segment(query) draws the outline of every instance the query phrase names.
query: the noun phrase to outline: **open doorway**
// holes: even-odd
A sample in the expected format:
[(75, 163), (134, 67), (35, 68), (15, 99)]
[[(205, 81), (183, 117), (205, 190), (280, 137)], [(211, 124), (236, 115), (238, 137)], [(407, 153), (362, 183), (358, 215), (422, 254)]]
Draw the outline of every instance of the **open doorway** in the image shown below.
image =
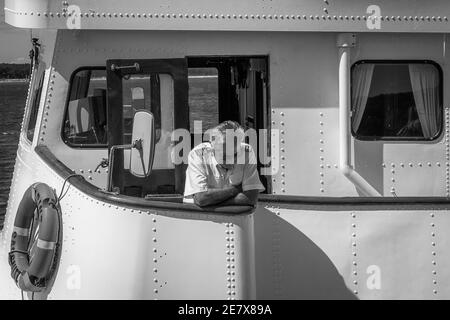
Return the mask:
[[(175, 129), (187, 129), (191, 134), (191, 148), (205, 139), (203, 133), (198, 137), (194, 136), (194, 121), (200, 121), (202, 125), (202, 133), (223, 121), (230, 120), (238, 122), (246, 129), (254, 129), (258, 134), (261, 129), (270, 129), (268, 110), (268, 59), (263, 56), (216, 56), (212, 57), (191, 57), (175, 59), (119, 60), (108, 60), (107, 67), (108, 97), (108, 146), (122, 145), (131, 143), (132, 118), (138, 110), (147, 110), (155, 116), (156, 141), (152, 173), (146, 177), (136, 177), (129, 171), (129, 155), (126, 150), (117, 152), (117, 158), (111, 176), (113, 189), (122, 194), (138, 197), (152, 197), (160, 195), (183, 195), (185, 176), (187, 164), (173, 162), (172, 146), (177, 142), (172, 141), (171, 134)], [(265, 156), (269, 156), (270, 141), (264, 137), (264, 141), (260, 143), (261, 136), (257, 134), (255, 154), (259, 154), (260, 149)], [(264, 176), (260, 176), (267, 193), (271, 192), (270, 181)], [(257, 155), (259, 173), (263, 166)]]
[[(189, 104), (190, 132), (194, 133), (194, 121), (202, 121), (202, 133), (226, 119), (238, 122), (246, 129), (254, 129), (257, 133), (261, 129), (269, 129), (268, 112), (268, 56), (209, 56), (205, 57), (188, 57)], [(269, 193), (270, 183), (265, 176), (261, 176), (261, 180), (266, 189)], [(192, 137), (193, 146), (203, 140)], [(258, 160), (258, 169), (263, 165)], [(260, 138), (258, 134), (258, 147)], [(268, 144), (266, 150), (270, 150)]]

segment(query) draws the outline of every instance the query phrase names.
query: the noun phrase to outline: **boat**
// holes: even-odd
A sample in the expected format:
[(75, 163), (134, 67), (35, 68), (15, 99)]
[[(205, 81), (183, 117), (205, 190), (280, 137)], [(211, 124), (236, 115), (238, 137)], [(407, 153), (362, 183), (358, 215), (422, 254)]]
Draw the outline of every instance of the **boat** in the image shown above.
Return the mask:
[[(450, 238), (445, 230), (450, 224), (450, 150), (449, 133), (447, 39), (449, 27), (450, 2), (442, 0), (417, 1), (361, 0), (200, 1), (162, 0), (105, 1), (5, 0), (5, 20), (9, 25), (32, 30), (32, 71), (4, 225), (0, 235), (0, 299), (434, 299), (450, 298), (450, 257), (445, 250)], [(259, 197), (257, 206), (203, 206), (182, 202), (188, 149), (207, 139), (206, 130), (224, 120), (233, 120), (257, 133), (254, 148), (261, 180), (266, 189)]]

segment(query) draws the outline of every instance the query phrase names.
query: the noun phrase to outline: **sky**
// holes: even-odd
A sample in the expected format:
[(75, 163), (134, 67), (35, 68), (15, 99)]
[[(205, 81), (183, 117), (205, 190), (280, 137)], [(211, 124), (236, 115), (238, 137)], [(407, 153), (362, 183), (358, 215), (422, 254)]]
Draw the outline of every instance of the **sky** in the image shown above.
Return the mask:
[(30, 29), (21, 29), (15, 28), (5, 23), (4, 12), (4, 0), (0, 0), (0, 63), (29, 63), (28, 53), (31, 48), (30, 39)]

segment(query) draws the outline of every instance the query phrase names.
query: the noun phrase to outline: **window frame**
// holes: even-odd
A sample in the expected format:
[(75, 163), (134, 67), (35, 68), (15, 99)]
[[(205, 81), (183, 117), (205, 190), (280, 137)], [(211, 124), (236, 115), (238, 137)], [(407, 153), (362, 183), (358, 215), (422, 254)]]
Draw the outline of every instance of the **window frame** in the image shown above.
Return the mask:
[[(106, 66), (83, 66), (75, 69), (72, 73), (70, 77), (67, 95), (66, 94), (66, 99), (64, 112), (62, 120), (62, 123), (60, 135), (62, 140), (65, 144), (71, 148), (76, 149), (108, 149), (108, 143), (104, 144), (74, 144), (66, 140), (64, 129), (65, 129), (65, 123), (68, 111), (70, 99), (71, 92), (73, 84), (73, 79), (78, 72), (85, 71), (94, 71), (92, 70), (101, 71), (105, 71), (105, 78), (106, 76)], [(106, 100), (106, 108), (108, 108), (107, 98)], [(107, 81), (105, 85), (107, 86)]]
[[(160, 74), (170, 74), (173, 80), (174, 108), (174, 129), (185, 129), (189, 131), (189, 110), (186, 106), (188, 105), (188, 92), (187, 63), (186, 58), (146, 59), (107, 59), (106, 63), (108, 90), (107, 96), (108, 102), (108, 151), (115, 145), (123, 143), (123, 112), (116, 112), (122, 103), (123, 87), (122, 77), (130, 75), (155, 73)], [(126, 171), (121, 168), (123, 161), (123, 153), (118, 153), (112, 170), (114, 171), (113, 180), (113, 185), (117, 187), (124, 193), (125, 184), (130, 181)], [(174, 169), (175, 189), (175, 193), (183, 194), (179, 191), (184, 189), (184, 185), (185, 169), (184, 164), (176, 164)], [(132, 68), (113, 70), (111, 65), (122, 66), (128, 66), (139, 63), (139, 70), (132, 70)], [(114, 96), (122, 98), (120, 99), (110, 99)], [(113, 126), (118, 128), (113, 131)]]
[[(359, 135), (355, 132), (351, 120), (350, 123), (350, 130), (352, 135), (356, 140), (363, 141), (377, 141), (402, 142), (433, 142), (437, 143), (440, 139), (444, 131), (444, 120), (445, 114), (444, 110), (443, 77), (443, 73), (441, 65), (435, 61), (426, 59), (422, 60), (404, 60), (382, 59), (365, 59), (363, 60), (359, 60), (352, 64), (350, 71), (350, 92), (353, 92), (352, 79), (354, 68), (361, 64), (367, 63), (380, 64), (428, 64), (433, 66), (437, 69), (439, 78), (439, 91), (440, 105), (438, 109), (441, 113), (441, 120), (438, 132), (432, 138), (418, 137), (398, 137), (372, 136), (367, 136)], [(351, 106), (353, 104), (350, 93)], [(353, 115), (351, 117), (352, 120)]]
[[(42, 98), (42, 94), (45, 82), (46, 70), (39, 65), (33, 68), (33, 73), (30, 85), (30, 96), (28, 101), (28, 105), (26, 119), (26, 124), (23, 129), (23, 133), (25, 137), (26, 141), (32, 144), (34, 140), (36, 131), (36, 127), (38, 123), (39, 110)], [(31, 139), (28, 135), (31, 121), (32, 120), (33, 114), (35, 114), (34, 125), (33, 133)], [(39, 99), (36, 98), (39, 96)], [(35, 109), (35, 113), (33, 112)]]

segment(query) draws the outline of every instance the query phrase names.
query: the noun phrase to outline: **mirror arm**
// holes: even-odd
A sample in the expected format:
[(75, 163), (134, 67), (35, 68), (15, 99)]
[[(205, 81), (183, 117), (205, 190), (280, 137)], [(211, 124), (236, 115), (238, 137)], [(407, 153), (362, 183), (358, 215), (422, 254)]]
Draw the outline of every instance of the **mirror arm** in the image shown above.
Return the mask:
[(145, 165), (143, 157), (143, 152), (142, 139), (138, 139), (134, 141), (132, 146), (139, 151), (144, 174), (145, 179), (146, 178), (148, 177), (145, 169)]

